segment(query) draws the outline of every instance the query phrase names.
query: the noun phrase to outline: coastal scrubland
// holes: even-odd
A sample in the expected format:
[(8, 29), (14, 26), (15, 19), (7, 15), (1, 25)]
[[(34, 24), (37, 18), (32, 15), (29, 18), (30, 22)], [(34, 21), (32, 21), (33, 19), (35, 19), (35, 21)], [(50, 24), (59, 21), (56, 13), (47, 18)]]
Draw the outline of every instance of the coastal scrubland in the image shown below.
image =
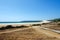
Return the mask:
[(28, 28), (28, 29), (18, 31), (9, 33), (6, 33), (0, 34), (0, 40), (60, 40), (60, 39), (59, 39), (55, 37), (50, 37), (42, 33), (37, 33), (37, 31), (32, 28)]
[[(54, 37), (54, 36), (49, 36), (44, 33), (43, 33), (44, 31), (41, 30), (39, 29), (39, 30), (36, 30), (33, 28), (34, 26), (39, 26), (39, 27), (49, 28), (49, 29), (53, 29), (53, 30), (60, 30), (60, 22), (55, 22), (55, 19), (54, 22), (51, 22), (51, 23), (43, 23), (43, 24), (33, 24), (29, 26), (26, 26), (26, 25), (15, 26), (15, 27), (11, 25), (3, 26), (0, 28), (0, 40), (60, 40), (60, 38), (57, 36), (57, 37)], [(57, 33), (59, 36), (60, 34)], [(13, 31), (13, 30), (16, 30), (16, 31)], [(47, 31), (46, 31), (47, 34)], [(25, 28), (27, 28), (25, 29)], [(18, 30), (18, 29), (20, 29)], [(24, 29), (22, 30), (22, 29)], [(30, 28), (29, 28), (30, 27)], [(16, 29), (17, 29), (17, 30)], [(21, 30), (20, 30), (21, 29)], [(11, 31), (12, 31), (12, 32)], [(39, 32), (38, 31), (39, 31)], [(41, 32), (40, 31), (41, 31)]]

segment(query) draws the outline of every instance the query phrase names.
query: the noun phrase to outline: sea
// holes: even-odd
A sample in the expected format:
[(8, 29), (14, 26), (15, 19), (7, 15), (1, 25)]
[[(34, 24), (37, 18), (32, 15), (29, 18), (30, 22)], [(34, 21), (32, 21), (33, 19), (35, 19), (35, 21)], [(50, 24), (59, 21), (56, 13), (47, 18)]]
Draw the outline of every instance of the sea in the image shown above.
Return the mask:
[(39, 22), (0, 22), (0, 24), (30, 24), (37, 23), (41, 23)]

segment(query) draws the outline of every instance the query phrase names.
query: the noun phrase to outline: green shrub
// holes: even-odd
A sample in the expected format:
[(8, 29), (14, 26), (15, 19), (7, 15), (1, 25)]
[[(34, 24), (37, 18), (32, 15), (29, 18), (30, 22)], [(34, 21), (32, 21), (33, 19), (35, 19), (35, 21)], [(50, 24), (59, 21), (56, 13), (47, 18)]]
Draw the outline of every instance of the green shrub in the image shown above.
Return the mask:
[(34, 24), (31, 26), (41, 26), (41, 24)]
[(27, 27), (29, 26), (22, 25), (20, 26), (16, 26), (16, 28), (22, 28)]
[(15, 28), (11, 25), (7, 25), (5, 28), (7, 29), (11, 28)]
[(5, 30), (5, 27), (1, 27), (0, 30)]

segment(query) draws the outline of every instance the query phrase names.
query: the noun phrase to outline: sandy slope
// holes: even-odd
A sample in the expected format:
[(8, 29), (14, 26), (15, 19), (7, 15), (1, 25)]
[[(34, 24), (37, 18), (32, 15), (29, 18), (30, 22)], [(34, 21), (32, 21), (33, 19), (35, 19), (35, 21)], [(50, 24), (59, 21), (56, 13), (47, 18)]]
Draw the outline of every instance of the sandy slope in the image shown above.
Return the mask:
[[(14, 31), (13, 29), (12, 33), (10, 30), (10, 32), (6, 31), (6, 33), (4, 33), (0, 34), (0, 40), (60, 40), (59, 38), (56, 38), (53, 34), (53, 36), (49, 36), (49, 35), (48, 33), (47, 35), (45, 34), (49, 32), (47, 31), (48, 32), (45, 31), (44, 33), (44, 30), (39, 28), (40, 27), (31, 27), (33, 28), (21, 29), (20, 30), (18, 29)], [(51, 32), (50, 34), (51, 35)]]

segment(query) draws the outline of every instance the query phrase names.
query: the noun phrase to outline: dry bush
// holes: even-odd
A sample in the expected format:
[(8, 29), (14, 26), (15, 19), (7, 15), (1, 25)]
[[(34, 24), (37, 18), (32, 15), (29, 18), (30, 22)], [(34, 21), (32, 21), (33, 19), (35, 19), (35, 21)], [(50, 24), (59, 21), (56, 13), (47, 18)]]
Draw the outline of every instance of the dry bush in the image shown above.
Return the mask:
[(22, 26), (16, 26), (16, 28), (25, 28), (30, 26), (20, 25)]
[(41, 24), (32, 24), (32, 26), (41, 26)]
[(20, 25), (22, 26), (17, 26), (15, 27), (11, 25), (6, 25), (8, 26), (2, 27), (1, 26), (0, 30), (10, 29), (17, 28), (25, 28), (30, 26)]

